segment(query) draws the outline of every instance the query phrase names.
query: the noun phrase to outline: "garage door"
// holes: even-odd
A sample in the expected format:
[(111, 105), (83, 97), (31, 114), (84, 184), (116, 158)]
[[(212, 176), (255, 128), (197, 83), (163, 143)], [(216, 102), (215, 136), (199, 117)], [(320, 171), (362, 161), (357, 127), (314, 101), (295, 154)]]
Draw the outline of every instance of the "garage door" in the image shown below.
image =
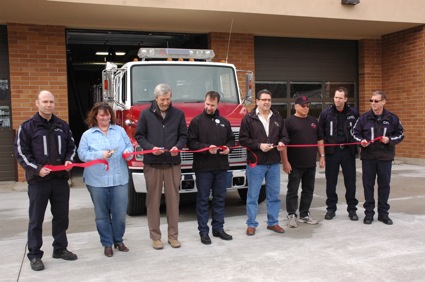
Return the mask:
[(357, 88), (358, 74), (357, 41), (289, 38), (265, 37), (255, 37), (255, 70), (256, 90), (265, 89), (272, 91), (274, 107), (278, 109), (284, 118), (293, 114), (293, 99), (300, 95), (307, 95), (311, 101), (310, 114), (317, 117), (323, 109), (333, 103), (333, 97), (336, 87), (345, 86), (349, 91), (349, 104), (358, 107), (358, 92)]

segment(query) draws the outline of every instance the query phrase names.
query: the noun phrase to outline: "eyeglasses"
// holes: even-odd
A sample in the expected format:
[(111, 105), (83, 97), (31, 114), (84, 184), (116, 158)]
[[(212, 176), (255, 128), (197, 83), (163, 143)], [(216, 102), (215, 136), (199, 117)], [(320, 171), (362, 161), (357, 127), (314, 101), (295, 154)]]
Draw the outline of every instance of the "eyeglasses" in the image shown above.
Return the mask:
[(271, 102), (271, 99), (258, 99), (262, 102)]
[(308, 108), (311, 106), (308, 104), (298, 104), (303, 108)]
[(370, 99), (370, 102), (373, 103), (378, 103), (382, 101), (383, 100), (376, 100)]

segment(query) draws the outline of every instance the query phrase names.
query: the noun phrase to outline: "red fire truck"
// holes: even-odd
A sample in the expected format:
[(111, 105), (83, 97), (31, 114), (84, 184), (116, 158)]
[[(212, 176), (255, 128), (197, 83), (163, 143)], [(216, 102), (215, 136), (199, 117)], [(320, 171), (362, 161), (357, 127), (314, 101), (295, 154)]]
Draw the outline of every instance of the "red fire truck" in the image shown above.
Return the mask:
[[(153, 88), (160, 83), (165, 83), (171, 86), (173, 90), (172, 102), (174, 106), (184, 111), (188, 126), (193, 117), (201, 113), (204, 107), (204, 94), (212, 89), (222, 94), (219, 107), (220, 113), (230, 121), (238, 143), (239, 128), (241, 120), (247, 111), (241, 98), (236, 68), (231, 64), (220, 62), (212, 62), (214, 55), (213, 50), (205, 50), (157, 48), (141, 48), (138, 52), (139, 60), (126, 63), (121, 67), (109, 62), (102, 74), (103, 82), (103, 99), (111, 104), (116, 114), (117, 124), (124, 128), (131, 140), (136, 152), (143, 150), (133, 138), (140, 113), (149, 106), (154, 98)], [(129, 172), (129, 203), (127, 211), (127, 215), (136, 215), (144, 213), (145, 209), (146, 190), (143, 172), (143, 154), (137, 154), (128, 162)], [(229, 156), (230, 168), (228, 172), (228, 189), (237, 189), (242, 201), (246, 201), (247, 190), (246, 165), (246, 148), (234, 148)], [(192, 169), (193, 153), (181, 153), (182, 162), (181, 166), (182, 172), (180, 193), (184, 194), (197, 192), (194, 173)], [(252, 72), (244, 70), (246, 82), (246, 94), (245, 105), (249, 105), (251, 98)], [(265, 200), (265, 188), (263, 187), (260, 197), (260, 202)]]

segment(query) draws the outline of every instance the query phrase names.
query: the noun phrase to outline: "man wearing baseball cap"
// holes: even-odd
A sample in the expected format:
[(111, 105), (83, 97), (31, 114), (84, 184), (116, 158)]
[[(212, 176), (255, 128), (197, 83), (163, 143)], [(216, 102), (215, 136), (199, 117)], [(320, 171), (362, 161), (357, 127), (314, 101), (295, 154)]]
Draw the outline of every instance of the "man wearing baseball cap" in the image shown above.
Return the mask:
[[(317, 151), (320, 155), (320, 159), (319, 164), (321, 168), (325, 168), (325, 163), (323, 141), (323, 133), (316, 118), (309, 115), (310, 102), (306, 96), (300, 96), (295, 99), (295, 114), (285, 119), (285, 124), (290, 140), (288, 146), (281, 152), (283, 161), (283, 171), (288, 174), (288, 179), (286, 201), (286, 206), (288, 214), (288, 225), (291, 229), (297, 227), (297, 210), (299, 210), (299, 215), (298, 222), (317, 225), (318, 221), (312, 218), (309, 210), (312, 202), (315, 182), (316, 164)], [(300, 203), (298, 208), (298, 190), (301, 182), (302, 190)], [(292, 147), (289, 145), (307, 145), (304, 147)], [(318, 144), (318, 146), (311, 146), (311, 144)]]

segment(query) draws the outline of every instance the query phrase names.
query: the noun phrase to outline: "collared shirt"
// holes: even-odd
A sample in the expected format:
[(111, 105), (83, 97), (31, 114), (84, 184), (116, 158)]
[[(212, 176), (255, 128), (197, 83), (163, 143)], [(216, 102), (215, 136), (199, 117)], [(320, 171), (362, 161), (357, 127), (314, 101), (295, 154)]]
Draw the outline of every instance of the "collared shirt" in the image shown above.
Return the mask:
[(269, 136), (269, 125), (270, 117), (274, 114), (270, 110), (267, 119), (267, 121), (264, 117), (259, 111), (257, 107), (256, 109), (256, 114), (259, 118), (259, 119), (262, 123), (265, 130), (267, 136)]
[(110, 125), (107, 136), (97, 127), (91, 128), (83, 133), (78, 149), (78, 155), (81, 160), (85, 162), (99, 159), (103, 159), (103, 152), (109, 150), (115, 150), (111, 157), (107, 159), (110, 167), (107, 171), (104, 164), (97, 164), (84, 169), (83, 178), (85, 184), (97, 187), (108, 187), (127, 184), (128, 182), (128, 170), (126, 161), (122, 156), (124, 151), (132, 152), (133, 150), (130, 140), (122, 127), (115, 125)]

